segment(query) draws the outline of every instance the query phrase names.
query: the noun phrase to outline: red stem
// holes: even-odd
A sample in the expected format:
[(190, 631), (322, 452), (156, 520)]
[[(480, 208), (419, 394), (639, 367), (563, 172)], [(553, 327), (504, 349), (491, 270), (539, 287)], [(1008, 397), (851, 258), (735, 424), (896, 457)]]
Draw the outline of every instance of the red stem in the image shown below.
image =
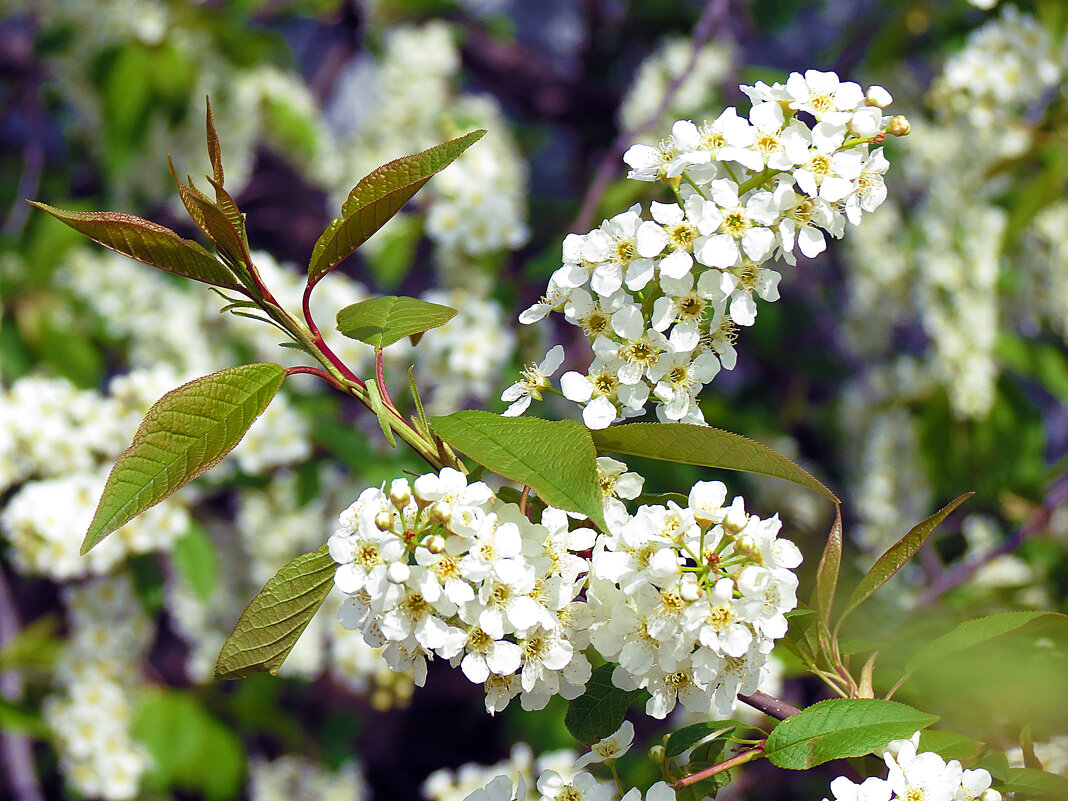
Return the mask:
[(729, 759), (698, 772), (680, 779), (673, 784), (674, 788), (681, 788), (731, 769), (754, 759), (763, 753), (765, 743), (761, 742), (760, 744)]
[(381, 348), (375, 348), (375, 365), (376, 379), (378, 386), (379, 392), (388, 407), (399, 414), (397, 409), (389, 394), (385, 384), (383, 364), (383, 352)]
[(317, 376), (328, 382), (335, 388), (339, 390), (344, 391), (343, 385), (327, 372), (321, 369), (307, 366), (297, 366), (286, 369), (285, 374), (286, 378), (294, 374), (308, 374)]

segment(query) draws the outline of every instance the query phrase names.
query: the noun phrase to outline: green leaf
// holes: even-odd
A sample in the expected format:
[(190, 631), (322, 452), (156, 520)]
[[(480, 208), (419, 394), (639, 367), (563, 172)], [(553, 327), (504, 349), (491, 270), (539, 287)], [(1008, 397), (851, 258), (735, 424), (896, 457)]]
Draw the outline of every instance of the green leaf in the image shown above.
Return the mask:
[(602, 529), (606, 528), (603, 518), (603, 498), (597, 478), (596, 456), (589, 430), (575, 421), (549, 421), (531, 417), (504, 417), (483, 411), (460, 411), (447, 416), (433, 417), (431, 421), (436, 433), (449, 445), (464, 453), (491, 471), (530, 487), (550, 506), (586, 515)]
[(936, 722), (938, 718), (897, 702), (878, 699), (832, 699), (815, 704), (778, 724), (766, 741), (765, 756), (775, 765), (785, 769), (804, 770), (834, 759), (866, 755), (895, 739), (904, 739)]
[(840, 500), (823, 484), (792, 461), (763, 445), (743, 436), (714, 428), (680, 423), (630, 423), (591, 432), (599, 452), (611, 452), (645, 457), (674, 462), (773, 476), (794, 482), (822, 494), (838, 504)]
[(42, 677), (49, 677), (63, 649), (63, 641), (56, 636), (58, 625), (57, 619), (51, 615), (46, 615), (35, 620), (7, 639), (0, 651), (0, 673), (10, 670), (16, 670)]
[(172, 559), (177, 571), (200, 599), (206, 603), (210, 601), (218, 581), (219, 571), (218, 554), (213, 541), (204, 529), (198, 525), (193, 525), (182, 537), (175, 541), (172, 553)]
[(444, 325), (457, 314), (456, 310), (446, 306), (404, 296), (383, 296), (356, 303), (341, 309), (337, 315), (337, 329), (347, 337), (361, 341), (378, 348), (383, 348), (405, 337)]
[(984, 744), (973, 738), (953, 732), (936, 730), (926, 730), (921, 733), (918, 752), (933, 752), (938, 754), (946, 761), (954, 759), (965, 763), (979, 756)]
[(1060, 613), (1035, 611), (1021, 611), (1001, 613), (967, 621), (928, 643), (907, 662), (906, 671), (911, 674), (925, 665), (967, 648), (987, 642), (1016, 631), (1025, 626), (1034, 627), (1065, 626), (1068, 622), (1068, 616)]
[(274, 676), (331, 590), (336, 566), (325, 544), (317, 551), (299, 556), (280, 569), (267, 583), (242, 614), (220, 652), (214, 672), (215, 678), (238, 679), (257, 671), (268, 671)]
[(342, 216), (334, 220), (316, 242), (309, 265), (309, 282), (314, 284), (362, 244), (400, 210), (433, 175), (446, 167), (487, 132), (478, 130), (416, 154), (400, 158), (378, 168), (358, 182), (343, 205)]
[(821, 653), (818, 638), (820, 620), (815, 610), (804, 608), (799, 608), (787, 613), (788, 629), (787, 635), (783, 640), (783, 644), (796, 655), (806, 664), (815, 664), (817, 660), (817, 655)]
[(836, 505), (835, 519), (819, 564), (817, 575), (816, 604), (821, 622), (829, 627), (835, 596), (841, 561), (843, 544), (843, 532), (840, 506)]
[(1041, 770), (1029, 768), (1010, 768), (1008, 772), (1008, 781), (999, 789), (1003, 792), (1013, 792), (1018, 801), (1029, 799), (1056, 801), (1063, 801), (1068, 798), (1068, 777), (1058, 775)]
[(1010, 769), (1006, 755), (1002, 751), (990, 750), (980, 756), (979, 760), (972, 765), (972, 769), (977, 769), (981, 768), (987, 770), (996, 781), (1003, 782), (1007, 780)]
[(228, 727), (208, 713), (193, 696), (179, 691), (165, 690), (145, 694), (133, 724), (133, 736), (150, 754), (148, 770), (144, 778), (145, 787), (169, 795), (173, 788), (201, 793), (207, 801), (224, 801), (238, 796), (245, 769), (245, 754), (239, 739)]
[(942, 509), (915, 526), (900, 540), (888, 549), (862, 579), (851, 595), (846, 608), (839, 620), (839, 624), (854, 610), (870, 597), (901, 569), (922, 546), (933, 531), (951, 513), (975, 493), (965, 493), (952, 501)]
[(377, 382), (373, 379), (369, 379), (366, 383), (368, 398), (368, 402), (377, 419), (384, 436), (391, 447), (396, 447), (396, 440), (390, 425), (387, 412), (378, 387)]
[(197, 243), (180, 237), (168, 228), (133, 215), (116, 212), (80, 212), (66, 211), (34, 201), (28, 201), (72, 228), (107, 248), (144, 263), (172, 273), (224, 288), (241, 289), (232, 272), (217, 260), (203, 247)]
[(622, 724), (626, 711), (635, 700), (644, 694), (643, 690), (627, 691), (617, 688), (612, 682), (611, 677), (616, 665), (609, 662), (594, 669), (583, 695), (570, 701), (565, 717), (565, 724), (569, 732), (580, 742), (592, 744), (614, 733)]
[(260, 363), (226, 369), (192, 381), (164, 395), (149, 411), (134, 436), (133, 442), (119, 458), (111, 472), (82, 545), (83, 554), (132, 518), (163, 500), (215, 465), (237, 445), (253, 422), (263, 412), (280, 387), (286, 371), (277, 364)]
[(11, 701), (0, 694), (0, 731), (27, 735), (36, 738), (45, 740), (50, 738), (53, 732), (37, 712), (21, 704)]
[(740, 727), (745, 727), (747, 725), (730, 719), (720, 721), (707, 721), (690, 725), (677, 730), (670, 735), (665, 746), (665, 756), (669, 758), (677, 757), (707, 738), (713, 735), (717, 738), (721, 735)]

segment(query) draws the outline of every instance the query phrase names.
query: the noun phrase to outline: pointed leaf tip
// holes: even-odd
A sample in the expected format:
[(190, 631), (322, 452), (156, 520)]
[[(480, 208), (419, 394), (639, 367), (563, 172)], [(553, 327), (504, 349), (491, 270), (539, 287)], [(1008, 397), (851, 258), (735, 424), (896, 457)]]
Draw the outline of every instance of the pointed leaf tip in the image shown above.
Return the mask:
[(132, 444), (119, 457), (109, 476), (81, 548), (83, 555), (111, 533), (142, 512), (160, 502), (215, 465), (237, 445), (280, 388), (286, 372), (278, 364), (260, 363), (226, 369), (192, 381), (164, 395), (149, 411), (134, 436)]

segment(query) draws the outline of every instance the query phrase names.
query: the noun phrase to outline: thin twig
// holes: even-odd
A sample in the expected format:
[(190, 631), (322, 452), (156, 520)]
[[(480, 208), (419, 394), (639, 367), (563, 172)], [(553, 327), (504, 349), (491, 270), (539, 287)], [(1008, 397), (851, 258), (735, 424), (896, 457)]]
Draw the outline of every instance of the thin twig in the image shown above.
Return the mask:
[(771, 717), (782, 720), (797, 714), (802, 710), (759, 690), (750, 695), (738, 694), (739, 700)]
[[(16, 801), (45, 801), (35, 769), (31, 742), (29, 738), (13, 731), (0, 731), (0, 761), (12, 798)], [(18, 611), (4, 573), (0, 568), (0, 647), (19, 633), (21, 626)], [(0, 696), (9, 701), (17, 702), (22, 697), (23, 683), (20, 672), (10, 669), (0, 672)]]
[(335, 388), (344, 392), (345, 388), (340, 382), (324, 370), (308, 366), (294, 366), (285, 370), (285, 377), (295, 374), (307, 374), (314, 375), (328, 382)]
[(920, 595), (915, 604), (915, 608), (921, 608), (931, 604), (947, 591), (965, 582), (983, 567), (999, 556), (1014, 553), (1024, 540), (1045, 530), (1048, 526), (1053, 512), (1068, 501), (1068, 473), (1064, 473), (1051, 484), (1041, 506), (1034, 510), (1026, 522), (999, 546), (981, 557), (963, 562), (944, 572)]
[(612, 143), (599, 165), (583, 200), (580, 210), (571, 227), (571, 231), (580, 233), (590, 229), (600, 200), (618, 169), (619, 160), (636, 137), (652, 127), (660, 120), (683, 83), (693, 70), (703, 48), (717, 31), (727, 16), (730, 0), (708, 0), (704, 10), (694, 29), (690, 55), (683, 71), (671, 81), (655, 111), (642, 123), (631, 129), (622, 131)]
[(693, 784), (758, 758), (763, 755), (765, 742), (761, 742), (753, 748), (742, 752), (731, 758), (678, 780), (673, 785), (676, 789)]

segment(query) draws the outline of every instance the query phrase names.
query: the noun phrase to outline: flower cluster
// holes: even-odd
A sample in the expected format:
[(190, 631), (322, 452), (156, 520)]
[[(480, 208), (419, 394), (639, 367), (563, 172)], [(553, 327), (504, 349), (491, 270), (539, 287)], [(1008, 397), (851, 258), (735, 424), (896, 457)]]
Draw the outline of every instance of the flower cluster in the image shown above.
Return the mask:
[(583, 419), (590, 428), (603, 428), (618, 419), (640, 415), (651, 398), (661, 421), (704, 422), (695, 396), (723, 368), (732, 369), (737, 361), (734, 343), (738, 327), (755, 323), (756, 299), (777, 300), (780, 273), (763, 266), (776, 256), (793, 266), (797, 251), (811, 259), (826, 249), (826, 235), (842, 237), (847, 219), (853, 226), (886, 199), (883, 175), (889, 166), (881, 147), (869, 150), (889, 133), (906, 134), (908, 122), (881, 113), (891, 100), (886, 90), (874, 85), (866, 93), (855, 83), (840, 81), (836, 74), (812, 71), (792, 74), (786, 84), (742, 86), (753, 103), (747, 119), (730, 107), (715, 120), (699, 125), (680, 119), (660, 146), (634, 145), (624, 155), (632, 179), (666, 183), (675, 194), (677, 203), (651, 203), (651, 219), (643, 219), (639, 204), (584, 235), (570, 234), (563, 243), (563, 265), (551, 276), (545, 296), (519, 316), (528, 325), (556, 310), (585, 332), (596, 356), (587, 373), (567, 372), (560, 381), (564, 396), (584, 405)]
[(525, 709), (541, 709), (554, 694), (573, 699), (583, 692), (592, 670), (583, 652), (590, 644), (606, 660), (620, 663), (612, 679), (622, 689), (649, 689), (648, 714), (663, 719), (679, 701), (691, 711), (730, 713), (738, 692), (753, 692), (774, 640), (786, 634), (785, 613), (794, 607), (800, 552), (791, 542), (776, 538), (780, 521), (746, 514), (741, 497), (725, 506), (726, 489), (720, 482), (701, 482), (692, 487), (686, 508), (675, 503), (641, 506), (632, 516), (620, 498), (636, 497), (642, 480), (614, 460), (603, 459), (600, 466), (608, 531), (601, 533), (550, 506), (535, 524), (515, 504), (501, 502), (483, 482), (468, 484), (463, 474), (450, 468), (409, 481), (397, 478), (387, 489), (369, 488), (342, 515), (328, 545), (337, 567), (334, 584), (347, 596), (338, 613), (344, 627), (361, 630), (369, 645), (385, 647), (384, 655), (393, 669), (413, 669), (418, 684), (426, 677), (426, 660), (436, 655), (458, 665), (471, 681), (485, 685), (487, 710), (501, 710), (518, 694)]
[(967, 770), (956, 760), (946, 761), (934, 752), (917, 752), (920, 735), (918, 731), (909, 740), (895, 740), (888, 744), (884, 758), (889, 771), (886, 779), (871, 777), (858, 784), (845, 777), (839, 777), (832, 781), (830, 786), (835, 801), (912, 801), (917, 798), (926, 801), (1001, 801), (1001, 792), (990, 788), (991, 776), (985, 769)]

